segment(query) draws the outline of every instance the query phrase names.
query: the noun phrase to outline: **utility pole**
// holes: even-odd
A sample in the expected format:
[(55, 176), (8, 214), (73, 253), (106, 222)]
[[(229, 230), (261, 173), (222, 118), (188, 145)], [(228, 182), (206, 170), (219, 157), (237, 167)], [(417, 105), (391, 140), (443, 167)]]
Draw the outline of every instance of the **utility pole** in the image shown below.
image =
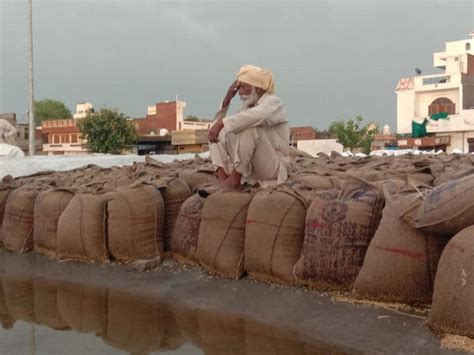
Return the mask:
[(31, 156), (35, 155), (35, 130), (34, 107), (34, 89), (33, 66), (33, 37), (32, 14), (32, 0), (28, 0), (28, 22), (29, 28), (28, 35), (29, 33), (28, 54), (29, 80), (29, 108), (28, 112), (29, 116), (29, 155)]

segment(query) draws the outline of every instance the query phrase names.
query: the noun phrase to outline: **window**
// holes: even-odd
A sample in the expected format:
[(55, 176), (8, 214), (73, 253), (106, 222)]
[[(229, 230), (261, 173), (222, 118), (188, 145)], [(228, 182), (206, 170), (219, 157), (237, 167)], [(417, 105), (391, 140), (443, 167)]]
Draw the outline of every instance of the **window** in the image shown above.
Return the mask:
[(55, 144), (59, 144), (60, 142), (60, 136), (58, 135), (53, 135), (53, 143)]
[(465, 47), (466, 51), (469, 51), (471, 49), (471, 45), (468, 41), (468, 43), (466, 43)]
[(446, 98), (439, 98), (435, 100), (429, 105), (428, 112), (429, 110), (429, 115), (431, 115), (436, 114), (442, 112), (446, 112), (449, 114), (455, 114), (455, 105), (450, 99)]
[(72, 134), (71, 137), (71, 143), (77, 143), (78, 139), (77, 138), (77, 134)]
[(67, 134), (62, 134), (61, 137), (61, 143), (70, 143), (69, 135)]

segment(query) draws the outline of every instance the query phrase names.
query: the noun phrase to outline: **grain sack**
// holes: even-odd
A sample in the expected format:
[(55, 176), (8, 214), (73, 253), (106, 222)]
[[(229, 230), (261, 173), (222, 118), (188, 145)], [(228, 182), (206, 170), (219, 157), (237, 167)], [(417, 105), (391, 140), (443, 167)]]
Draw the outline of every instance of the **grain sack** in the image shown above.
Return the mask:
[(110, 289), (108, 295), (107, 318), (107, 326), (106, 331), (103, 337), (105, 343), (109, 344), (116, 348), (124, 350), (132, 354), (147, 354), (158, 350), (162, 341), (164, 332), (164, 324), (161, 316), (158, 302), (154, 300), (133, 296), (123, 291), (114, 290)]
[(165, 186), (160, 189), (164, 201), (165, 209), (164, 236), (164, 250), (167, 251), (171, 249), (169, 243), (172, 234), (176, 219), (179, 213), (180, 208), (182, 204), (192, 193), (190, 188), (184, 180), (176, 178), (168, 181)]
[(35, 323), (34, 302), (34, 291), (32, 278), (28, 276), (4, 276), (2, 279), (2, 283), (5, 299), (6, 308), (13, 319), (22, 320), (29, 323)]
[(201, 217), (205, 199), (197, 194), (195, 194), (188, 198), (181, 206), (175, 225), (170, 242), (170, 249), (174, 257), (178, 260), (184, 262), (189, 262), (193, 263), (198, 262), (196, 254), (198, 243), (199, 231), (201, 223)]
[(333, 183), (329, 177), (325, 176), (321, 176), (314, 173), (309, 173), (297, 173), (291, 177), (291, 181), (297, 182), (312, 188), (316, 190), (328, 190), (333, 188)]
[(304, 228), (306, 212), (305, 201), (289, 189), (282, 188), (258, 192), (253, 198), (248, 209), (245, 236), (245, 263), (246, 271), (251, 275), (259, 279), (278, 280), (289, 282), (294, 282), (293, 268), (299, 258), (304, 237)]
[(207, 168), (200, 168), (202, 169), (185, 170), (179, 171), (179, 178), (183, 179), (189, 186), (193, 192), (203, 185), (210, 184), (217, 185), (218, 181), (214, 169)]
[(161, 259), (163, 255), (163, 236), (164, 214), (164, 203), (159, 190), (152, 186), (136, 186), (138, 187), (120, 189), (103, 197), (107, 200), (108, 230), (108, 245), (110, 253), (117, 261), (126, 263), (146, 259)]
[(440, 234), (453, 235), (474, 223), (474, 174), (460, 179), (447, 182), (437, 187), (429, 193), (417, 213), (414, 227)]
[(430, 303), (438, 261), (447, 239), (424, 233), (411, 227), (400, 218), (401, 211), (405, 210), (420, 196), (416, 193), (400, 194), (400, 191), (391, 191), (385, 185), (384, 193), (386, 202), (379, 226), (365, 256), (364, 262), (354, 284), (354, 292), (361, 297), (369, 299), (412, 304)]
[(90, 333), (101, 334), (104, 332), (107, 320), (107, 289), (84, 284), (76, 284), (68, 282), (59, 282), (57, 288), (57, 298), (58, 310), (62, 318), (68, 325), (73, 330), (80, 333)]
[(36, 324), (45, 325), (56, 330), (64, 330), (69, 329), (68, 325), (63, 319), (59, 312), (57, 299), (58, 283), (57, 281), (40, 278), (35, 278), (33, 282), (34, 292), (34, 305)]
[(241, 192), (218, 192), (209, 196), (206, 200), (202, 214), (202, 219), (200, 228), (197, 252), (197, 256), (202, 266), (210, 271), (224, 276), (238, 279), (244, 275), (244, 247), (247, 210), (253, 194)]
[(4, 247), (12, 252), (25, 253), (32, 251), (34, 246), (33, 234), (34, 220), (34, 206), (36, 198), (40, 190), (34, 187), (25, 186), (17, 189), (11, 192), (8, 197), (5, 209), (2, 227), (2, 238)]
[(341, 286), (345, 288), (353, 283), (362, 265), (366, 251), (379, 223), (383, 199), (377, 188), (364, 180), (349, 176), (338, 199), (326, 200), (316, 197), (312, 202), (306, 214), (306, 220), (305, 235), (301, 255), (294, 269), (295, 275), (300, 280), (319, 287), (336, 286)]
[(58, 248), (58, 256), (63, 259), (75, 260), (89, 262), (105, 262), (109, 260), (109, 256), (106, 243), (106, 211), (105, 201), (102, 195), (84, 194), (77, 194), (72, 199), (64, 211), (59, 219), (57, 232)]
[(70, 190), (60, 189), (54, 190), (47, 190), (40, 193), (36, 200), (34, 208), (34, 248), (36, 252), (51, 256), (55, 256), (57, 251), (57, 232), (58, 220), (74, 195), (74, 192)]
[(448, 243), (445, 248), (440, 259), (438, 267), (438, 271), (436, 275), (431, 312), (428, 322), (429, 326), (442, 333), (448, 333), (467, 336), (474, 338), (474, 310), (473, 306), (474, 294), (474, 226), (470, 226), (457, 233)]
[(8, 188), (3, 188), (1, 189), (0, 190), (0, 247), (4, 246), (3, 245), (2, 231), (2, 227), (4, 216), (8, 196), (12, 190)]

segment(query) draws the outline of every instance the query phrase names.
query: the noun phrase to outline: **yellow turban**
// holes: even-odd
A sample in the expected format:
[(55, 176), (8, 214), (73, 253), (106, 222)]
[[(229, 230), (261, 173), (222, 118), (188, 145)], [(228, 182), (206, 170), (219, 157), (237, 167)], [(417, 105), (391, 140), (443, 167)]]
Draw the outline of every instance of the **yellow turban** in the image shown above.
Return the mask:
[(274, 94), (274, 82), (272, 73), (268, 70), (256, 66), (250, 65), (244, 65), (240, 70), (238, 74), (236, 79), (239, 81), (264, 90), (269, 94)]

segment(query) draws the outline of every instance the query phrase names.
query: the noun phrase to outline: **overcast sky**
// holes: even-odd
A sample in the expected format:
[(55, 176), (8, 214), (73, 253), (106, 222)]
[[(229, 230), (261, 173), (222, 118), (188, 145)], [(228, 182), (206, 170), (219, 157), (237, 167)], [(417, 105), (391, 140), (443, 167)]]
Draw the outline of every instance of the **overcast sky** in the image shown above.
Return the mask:
[[(191, 114), (204, 118), (211, 118), (240, 67), (245, 64), (259, 65), (273, 70), (276, 82), (276, 93), (286, 103), (291, 126), (309, 125), (321, 129), (327, 128), (331, 121), (362, 115), (365, 120), (396, 126), (396, 97), (394, 90), (399, 78), (414, 75), (414, 68), (421, 68), (424, 74), (440, 72), (432, 66), (432, 53), (444, 50), (444, 42), (469, 38), (468, 33), (474, 29), (474, 1), (381, 1), (243, 1), (232, 0), (208, 1), (196, 0), (152, 1), (136, 0), (108, 1), (33, 0), (35, 93), (36, 99), (51, 98), (61, 100), (73, 111), (77, 102), (90, 101), (97, 107), (106, 106), (115, 107), (132, 117), (144, 117), (147, 106), (159, 101), (179, 99), (187, 102), (186, 115)], [(25, 116), (28, 100), (27, 53), (27, 0), (0, 0), (0, 112), (15, 112), (20, 119)]]

